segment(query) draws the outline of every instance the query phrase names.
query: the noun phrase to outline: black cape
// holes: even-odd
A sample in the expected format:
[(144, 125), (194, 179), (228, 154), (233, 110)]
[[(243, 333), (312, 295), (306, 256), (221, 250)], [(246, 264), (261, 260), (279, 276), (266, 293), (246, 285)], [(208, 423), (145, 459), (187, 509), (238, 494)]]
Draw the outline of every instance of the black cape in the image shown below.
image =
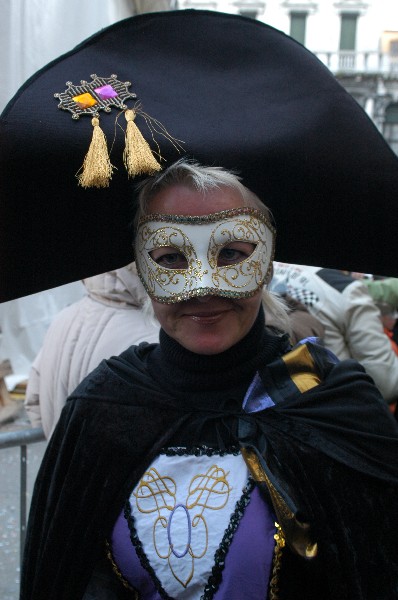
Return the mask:
[[(398, 428), (375, 387), (360, 365), (351, 360), (333, 365), (326, 360), (322, 367), (316, 357), (316, 367), (323, 371), (320, 384), (301, 394), (286, 378), (286, 365), (278, 358), (262, 370), (261, 379), (278, 401), (274, 407), (248, 415), (240, 411), (233, 415), (242, 446), (256, 448), (279, 490), (294, 504), (298, 517), (311, 525), (311, 534), (320, 547), (316, 558), (309, 560), (295, 554), (289, 546), (283, 550), (278, 598), (289, 600), (345, 600), (390, 600), (398, 596), (397, 510), (398, 472), (396, 461), (398, 446)], [(28, 527), (21, 586), (21, 600), (81, 600), (95, 565), (103, 554), (104, 543), (132, 488), (158, 453), (193, 419), (217, 421), (225, 416), (219, 411), (175, 400), (165, 393), (148, 377), (144, 359), (151, 346), (131, 347), (120, 356), (104, 362), (82, 382), (66, 404), (58, 425), (51, 439), (36, 481)], [(125, 591), (121, 588), (117, 598), (124, 598)]]

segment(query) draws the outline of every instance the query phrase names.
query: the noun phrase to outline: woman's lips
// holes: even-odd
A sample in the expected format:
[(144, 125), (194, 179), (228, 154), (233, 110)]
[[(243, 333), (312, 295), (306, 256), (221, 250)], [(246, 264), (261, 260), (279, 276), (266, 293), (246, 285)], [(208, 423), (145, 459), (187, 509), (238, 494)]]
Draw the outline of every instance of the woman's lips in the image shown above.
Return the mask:
[(228, 311), (224, 310), (215, 311), (197, 312), (191, 314), (187, 314), (187, 316), (196, 322), (201, 323), (206, 323), (208, 324), (216, 322), (222, 318)]

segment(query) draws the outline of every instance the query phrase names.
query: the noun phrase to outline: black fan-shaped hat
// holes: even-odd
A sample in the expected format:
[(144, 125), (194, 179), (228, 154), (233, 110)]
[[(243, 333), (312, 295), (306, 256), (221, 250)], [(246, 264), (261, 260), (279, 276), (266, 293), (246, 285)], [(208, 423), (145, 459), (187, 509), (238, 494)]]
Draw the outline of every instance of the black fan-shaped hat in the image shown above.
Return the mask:
[[(134, 180), (128, 178), (123, 162), (125, 120), (115, 105), (109, 113), (100, 110), (100, 125), (111, 149), (111, 162), (117, 167), (108, 187), (83, 189), (75, 179), (88, 148), (93, 130), (90, 117), (83, 115), (76, 121), (68, 110), (59, 110), (54, 93), (65, 93), (69, 81), (78, 91), (81, 80), (96, 90), (111, 82), (132, 83), (123, 90), (137, 94), (137, 100), (127, 97), (124, 102), (130, 109), (139, 101), (142, 111), (162, 123), (169, 133), (183, 143), (181, 153), (165, 136), (154, 134), (166, 166), (185, 155), (207, 165), (219, 165), (239, 172), (245, 183), (272, 209), (278, 229), (276, 259), (284, 261), (398, 276), (394, 242), (398, 223), (396, 196), (398, 189), (398, 160), (364, 112), (313, 54), (284, 34), (260, 22), (246, 18), (214, 12), (190, 10), (147, 14), (127, 19), (105, 29), (48, 65), (28, 80), (5, 109), (0, 120), (0, 231), (2, 250), (0, 254), (0, 300), (8, 300), (122, 266), (132, 260), (132, 234), (130, 225), (134, 211)], [(142, 113), (134, 120), (154, 151), (158, 150)]]

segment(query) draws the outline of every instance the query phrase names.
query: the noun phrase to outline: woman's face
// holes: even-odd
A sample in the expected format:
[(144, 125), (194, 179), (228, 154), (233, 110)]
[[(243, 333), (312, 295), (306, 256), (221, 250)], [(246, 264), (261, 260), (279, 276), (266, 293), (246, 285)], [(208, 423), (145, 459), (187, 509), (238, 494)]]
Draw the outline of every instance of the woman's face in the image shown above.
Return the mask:
[[(210, 355), (221, 353), (236, 344), (248, 333), (257, 317), (261, 303), (262, 290), (258, 289), (251, 298), (233, 299), (215, 296), (205, 296), (171, 304), (162, 303), (152, 300), (155, 315), (166, 333), (188, 350), (199, 354)], [(225, 210), (242, 207), (243, 201), (238, 193), (229, 189), (214, 189), (204, 195), (183, 185), (176, 185), (158, 193), (149, 203), (148, 212), (153, 213), (188, 215), (204, 215)], [(223, 260), (229, 260), (229, 255), (247, 251), (244, 247), (237, 246), (226, 250)], [(165, 257), (160, 256), (158, 260), (178, 260), (178, 257), (166, 253)]]

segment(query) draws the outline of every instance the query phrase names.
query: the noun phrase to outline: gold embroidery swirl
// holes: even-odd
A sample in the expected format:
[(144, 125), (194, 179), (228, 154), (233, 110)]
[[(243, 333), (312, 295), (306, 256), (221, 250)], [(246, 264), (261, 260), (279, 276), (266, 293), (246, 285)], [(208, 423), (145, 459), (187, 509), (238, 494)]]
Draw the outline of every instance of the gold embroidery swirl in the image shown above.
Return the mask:
[[(177, 503), (177, 484), (173, 478), (161, 475), (153, 466), (144, 474), (133, 493), (138, 511), (147, 515), (157, 513), (156, 519), (151, 523), (153, 548), (160, 559), (167, 561), (170, 571), (175, 579), (185, 588), (193, 578), (195, 569), (195, 560), (204, 557), (208, 550), (209, 544), (209, 535), (208, 526), (204, 513), (209, 510), (215, 511), (223, 509), (227, 503), (232, 489), (228, 481), (229, 472), (213, 464), (206, 472), (194, 476), (188, 486), (185, 504)], [(187, 544), (184, 552), (180, 555), (174, 547), (173, 536), (173, 517), (178, 509), (186, 511), (187, 517)], [(191, 531), (196, 531), (195, 539), (191, 538)]]

